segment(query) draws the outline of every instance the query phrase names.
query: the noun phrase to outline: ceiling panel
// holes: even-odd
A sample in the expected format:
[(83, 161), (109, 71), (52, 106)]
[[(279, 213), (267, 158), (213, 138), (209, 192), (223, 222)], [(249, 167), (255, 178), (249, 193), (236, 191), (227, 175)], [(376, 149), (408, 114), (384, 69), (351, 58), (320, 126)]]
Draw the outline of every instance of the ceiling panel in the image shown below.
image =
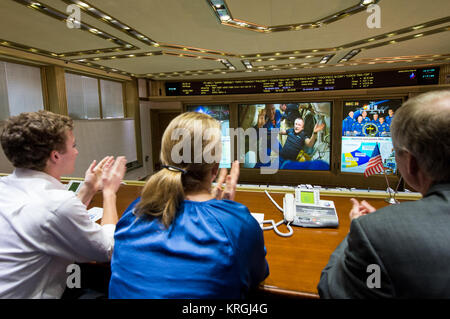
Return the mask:
[(228, 0), (226, 2), (231, 13), (234, 18), (267, 26), (293, 24), (305, 22), (313, 22), (337, 12), (359, 4), (360, 0), (343, 0), (339, 1), (333, 0), (300, 0), (296, 1), (286, 0)]
[(57, 20), (25, 6), (9, 0), (2, 0), (0, 3), (0, 39), (12, 41), (29, 46), (34, 48), (38, 48), (57, 53), (81, 50), (87, 50), (99, 48), (106, 48), (116, 46), (115, 44), (100, 38), (88, 32), (83, 31), (79, 29), (69, 29), (64, 22)]
[[(203, 76), (218, 78), (267, 76), (339, 71), (348, 69), (377, 69), (379, 64), (367, 64), (377, 58), (419, 55), (450, 54), (450, 17), (450, 0), (423, 1), (419, 0), (379, 0), (381, 27), (370, 29), (366, 23), (370, 13), (363, 11), (317, 28), (292, 31), (263, 33), (221, 24), (213, 9), (206, 0), (85, 0), (86, 8), (101, 10), (110, 20), (101, 19), (81, 10), (81, 21), (127, 44), (129, 48), (106, 40), (88, 31), (70, 29), (62, 22), (12, 0), (0, 0), (0, 39), (13, 41), (18, 44), (58, 53), (67, 53), (61, 59), (122, 73), (133, 74), (153, 74), (151, 78), (160, 79), (158, 73), (206, 71), (196, 76), (185, 74), (174, 74), (180, 78)], [(356, 4), (358, 0), (318, 0), (314, 1), (298, 0), (225, 0), (234, 18), (270, 25), (281, 25), (311, 21)], [(382, 44), (432, 30), (441, 30), (438, 34), (429, 35), (364, 50), (367, 47)], [(70, 0), (42, 0), (43, 4), (64, 13)], [(242, 62), (249, 59), (254, 67), (278, 65), (280, 70), (247, 70)], [(342, 63), (341, 59), (355, 48), (364, 49), (346, 63)], [(434, 25), (415, 30), (413, 28), (427, 22), (442, 19)], [(321, 58), (328, 54), (335, 54), (326, 64), (317, 65)], [(133, 31), (157, 43), (147, 43), (129, 32)], [(118, 20), (131, 30), (112, 25), (111, 20)], [(206, 59), (164, 55), (166, 54), (200, 56)], [(233, 65), (229, 69), (217, 59), (223, 59)], [(101, 58), (116, 54), (116, 60), (105, 60)], [(422, 61), (412, 61), (403, 65), (414, 65)], [(152, 56), (138, 57), (148, 53), (156, 54)], [(0, 45), (13, 46), (0, 40)], [(296, 70), (285, 69), (290, 64)], [(360, 61), (366, 64), (350, 65)], [(258, 56), (266, 60), (256, 61)], [(135, 55), (123, 59), (124, 55)], [(438, 63), (449, 63), (440, 59)]]
[(131, 73), (140, 74), (152, 73), (185, 71), (211, 69), (223, 69), (225, 68), (223, 64), (217, 61), (210, 61), (201, 59), (177, 57), (173, 56), (163, 56), (143, 57), (117, 60), (97, 61), (98, 64), (122, 70), (124, 69)]

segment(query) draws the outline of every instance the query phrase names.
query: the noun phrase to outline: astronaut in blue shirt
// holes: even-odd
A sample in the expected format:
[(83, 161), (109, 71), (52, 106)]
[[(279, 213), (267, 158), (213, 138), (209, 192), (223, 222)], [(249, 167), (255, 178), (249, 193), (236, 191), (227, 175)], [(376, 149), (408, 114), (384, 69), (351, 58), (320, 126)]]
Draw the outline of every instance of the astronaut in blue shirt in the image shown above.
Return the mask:
[(388, 112), (389, 115), (387, 116), (385, 120), (388, 125), (390, 126), (394, 116), (394, 111), (391, 109), (389, 109)]
[(377, 136), (383, 137), (384, 136), (390, 136), (390, 126), (384, 121), (384, 117), (380, 117), (379, 122), (378, 126), (377, 124), (378, 130)]
[(367, 111), (363, 111), (362, 114), (362, 123), (365, 124), (370, 123), (371, 121), (369, 117), (367, 117)]
[(352, 131), (355, 136), (362, 136), (362, 129), (365, 123), (362, 122), (363, 118), (361, 115), (359, 116), (358, 117), (357, 122), (355, 122), (352, 126)]
[(371, 123), (376, 124), (374, 125), (378, 126), (379, 122), (380, 124), (379, 117), (378, 113), (374, 113), (373, 115), (373, 119), (372, 119)]
[(355, 112), (351, 111), (347, 114), (349, 115), (343, 120), (342, 129), (342, 135), (345, 136), (351, 136), (352, 134), (352, 129), (353, 123), (355, 123), (354, 117), (354, 113)]

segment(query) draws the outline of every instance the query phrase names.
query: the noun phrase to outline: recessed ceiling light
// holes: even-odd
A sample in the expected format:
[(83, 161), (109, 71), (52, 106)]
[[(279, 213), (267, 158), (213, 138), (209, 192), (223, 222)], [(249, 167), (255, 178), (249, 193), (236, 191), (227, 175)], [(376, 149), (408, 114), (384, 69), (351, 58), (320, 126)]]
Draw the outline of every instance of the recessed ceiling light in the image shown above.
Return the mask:
[(81, 1), (77, 1), (77, 4), (83, 7), (87, 8), (91, 7), (89, 5)]

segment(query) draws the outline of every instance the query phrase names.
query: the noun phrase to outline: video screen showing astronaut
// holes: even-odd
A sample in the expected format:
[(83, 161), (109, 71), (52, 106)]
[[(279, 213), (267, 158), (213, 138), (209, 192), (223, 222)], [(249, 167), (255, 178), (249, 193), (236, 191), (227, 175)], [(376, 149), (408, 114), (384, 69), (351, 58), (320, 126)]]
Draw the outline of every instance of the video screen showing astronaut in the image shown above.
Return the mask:
[(323, 171), (330, 170), (331, 122), (331, 102), (286, 102), (288, 103), (264, 104), (243, 104), (238, 106), (238, 126), (246, 133), (240, 135), (238, 143), (241, 148), (240, 156), (243, 157), (244, 167), (249, 168), (259, 168), (265, 166), (273, 166), (274, 163), (278, 163), (277, 169), (296, 170), (318, 170)]

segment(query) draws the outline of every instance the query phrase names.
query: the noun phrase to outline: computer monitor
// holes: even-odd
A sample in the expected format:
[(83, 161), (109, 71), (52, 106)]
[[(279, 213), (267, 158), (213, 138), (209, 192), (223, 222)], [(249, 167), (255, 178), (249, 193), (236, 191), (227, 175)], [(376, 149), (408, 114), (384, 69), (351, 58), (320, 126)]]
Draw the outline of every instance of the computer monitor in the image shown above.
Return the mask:
[(368, 100), (348, 101), (344, 102), (343, 111), (342, 137), (341, 160), (341, 172), (358, 173), (364, 173), (364, 172), (376, 146), (378, 144), (383, 163), (386, 173), (391, 174), (397, 172), (397, 167), (390, 131), (390, 125), (393, 117), (396, 111), (402, 104), (402, 99), (382, 99), (378, 100)]
[(229, 129), (230, 127), (230, 116), (229, 107), (226, 105), (190, 105), (185, 109), (190, 112), (197, 112), (207, 114), (214, 118), (220, 122), (221, 128), (222, 155), (220, 163), (219, 168), (231, 168), (231, 149)]
[[(242, 104), (238, 105), (238, 126), (245, 134), (239, 135), (238, 147), (239, 157), (244, 163), (244, 168), (254, 168), (269, 167), (274, 168), (274, 163), (279, 170), (319, 170), (323, 171), (330, 170), (331, 124), (331, 102), (286, 102), (284, 103), (270, 103)], [(315, 126), (318, 132), (313, 134)]]

